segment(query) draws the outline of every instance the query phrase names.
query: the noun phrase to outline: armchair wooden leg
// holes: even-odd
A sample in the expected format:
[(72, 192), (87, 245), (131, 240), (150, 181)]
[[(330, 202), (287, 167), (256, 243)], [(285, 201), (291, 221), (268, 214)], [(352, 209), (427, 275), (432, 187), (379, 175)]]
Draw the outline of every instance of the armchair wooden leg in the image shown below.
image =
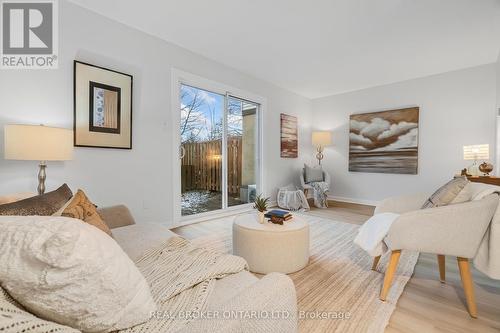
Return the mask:
[(308, 190), (309, 189), (303, 189), (304, 194), (307, 200)]
[(401, 254), (401, 250), (394, 250), (391, 254), (390, 260), (385, 275), (382, 289), (380, 295), (380, 300), (385, 301), (389, 290), (391, 286), (397, 267), (399, 259)]
[(473, 282), (472, 276), (470, 270), (469, 259), (467, 258), (457, 257), (458, 264), (465, 295), (469, 313), (472, 318), (477, 318), (477, 309), (475, 301)]
[(439, 266), (440, 282), (443, 283), (445, 283), (446, 278), (445, 267), (445, 256), (443, 255), (439, 255), (438, 253), (437, 257)]
[(382, 256), (376, 256), (375, 258), (374, 256), (372, 267), (371, 269), (375, 271), (376, 270), (381, 257)]

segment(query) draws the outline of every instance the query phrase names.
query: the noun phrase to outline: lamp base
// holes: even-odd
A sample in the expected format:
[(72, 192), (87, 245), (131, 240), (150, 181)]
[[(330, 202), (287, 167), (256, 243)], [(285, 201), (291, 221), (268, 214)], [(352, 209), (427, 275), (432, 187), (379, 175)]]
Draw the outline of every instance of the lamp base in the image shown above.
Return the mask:
[(323, 152), (323, 147), (319, 146), (317, 148), (317, 152), (316, 157), (318, 160), (318, 164), (321, 165), (321, 161), (324, 157)]
[(40, 195), (44, 194), (45, 190), (46, 170), (47, 164), (43, 161), (42, 160), (39, 164), (38, 181), (38, 186), (37, 191), (39, 196)]

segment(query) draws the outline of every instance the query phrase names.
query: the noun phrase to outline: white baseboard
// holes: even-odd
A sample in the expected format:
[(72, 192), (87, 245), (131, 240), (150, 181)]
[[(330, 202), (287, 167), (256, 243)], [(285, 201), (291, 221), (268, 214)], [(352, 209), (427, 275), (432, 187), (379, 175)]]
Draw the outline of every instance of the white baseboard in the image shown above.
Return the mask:
[(377, 206), (379, 203), (379, 201), (370, 200), (362, 199), (349, 198), (345, 197), (335, 196), (330, 196), (329, 194), (328, 199), (330, 200), (339, 201), (349, 203), (366, 205), (373, 206)]

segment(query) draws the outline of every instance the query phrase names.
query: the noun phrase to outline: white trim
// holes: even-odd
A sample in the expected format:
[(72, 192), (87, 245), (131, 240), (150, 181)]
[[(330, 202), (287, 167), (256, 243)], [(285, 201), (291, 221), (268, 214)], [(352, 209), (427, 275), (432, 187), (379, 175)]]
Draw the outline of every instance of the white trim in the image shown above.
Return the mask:
[(173, 196), (172, 201), (173, 203), (171, 221), (174, 226), (177, 222), (178, 218), (181, 214), (181, 197), (177, 194), (181, 192), (181, 176), (179, 164), (180, 154), (179, 156), (180, 144), (180, 133), (176, 129), (180, 123), (181, 117), (180, 111), (178, 113), (180, 102), (180, 74), (174, 69), (172, 69), (171, 76), (171, 105), (172, 135), (172, 150), (173, 154), (172, 181), (172, 194)]
[(222, 183), (221, 187), (222, 197), (222, 204), (223, 210), (228, 204), (228, 167), (227, 148), (228, 132), (227, 128), (228, 124), (227, 120), (228, 112), (228, 108), (229, 102), (228, 100), (229, 96), (227, 91), (224, 96), (224, 103), (222, 119), (222, 125), (223, 123), (222, 130), (221, 146), (222, 166)]
[(346, 197), (334, 196), (328, 195), (328, 200), (332, 200), (337, 201), (349, 203), (367, 205), (372, 206), (376, 206), (381, 202), (379, 201), (378, 201), (363, 199), (350, 198)]
[(227, 210), (220, 210), (199, 214), (195, 217), (181, 217), (181, 177), (179, 163), (180, 134), (176, 127), (180, 122), (180, 112), (176, 112), (180, 104), (180, 85), (184, 84), (203, 89), (222, 95), (227, 95), (259, 104), (258, 113), (258, 122), (259, 132), (258, 137), (259, 153), (257, 164), (258, 170), (257, 189), (265, 195), (266, 190), (264, 187), (266, 177), (263, 165), (264, 148), (263, 141), (263, 116), (267, 107), (267, 99), (259, 95), (202, 77), (176, 68), (171, 68), (171, 118), (173, 126), (172, 129), (172, 150), (174, 154), (172, 169), (172, 185), (173, 199), (172, 220), (174, 226), (185, 225), (205, 220), (233, 214), (239, 207), (244, 208), (248, 205), (243, 205), (232, 207), (228, 207)]

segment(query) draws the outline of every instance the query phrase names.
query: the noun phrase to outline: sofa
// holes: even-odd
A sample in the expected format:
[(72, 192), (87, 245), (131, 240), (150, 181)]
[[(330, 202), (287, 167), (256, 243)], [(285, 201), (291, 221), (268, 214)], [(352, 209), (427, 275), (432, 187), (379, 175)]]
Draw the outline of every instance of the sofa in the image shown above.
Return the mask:
[[(214, 289), (208, 299), (206, 311), (217, 314), (211, 317), (193, 319), (181, 332), (204, 332), (208, 331), (223, 332), (297, 332), (297, 303), (294, 285), (290, 278), (283, 274), (273, 273), (266, 275), (259, 279), (248, 271), (243, 271), (236, 274), (230, 275), (216, 281)], [(136, 261), (147, 249), (161, 245), (169, 238), (177, 236), (166, 227), (159, 224), (145, 223), (136, 223), (127, 206), (120, 205), (98, 209), (99, 214), (108, 226), (112, 229), (113, 237), (131, 259)], [(0, 314), (0, 328), (2, 328), (2, 318)], [(5, 332), (17, 332), (18, 330), (8, 330)], [(19, 311), (25, 310), (19, 306)]]

